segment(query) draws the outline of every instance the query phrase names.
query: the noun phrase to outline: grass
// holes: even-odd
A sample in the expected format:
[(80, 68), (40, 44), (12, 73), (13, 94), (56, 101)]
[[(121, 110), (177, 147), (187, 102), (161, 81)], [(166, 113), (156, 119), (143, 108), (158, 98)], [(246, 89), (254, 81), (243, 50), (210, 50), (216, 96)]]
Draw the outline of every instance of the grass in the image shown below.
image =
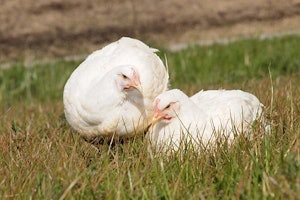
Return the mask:
[(190, 94), (202, 89), (214, 89), (221, 88), (232, 89), (239, 88), (255, 94), (266, 105), (266, 114), (273, 126), (271, 134), (266, 136), (256, 131), (257, 136), (251, 141), (241, 138), (231, 147), (221, 145), (211, 152), (202, 152), (198, 155), (188, 151), (184, 159), (176, 155), (170, 158), (150, 154), (142, 138), (136, 138), (109, 151), (107, 145), (100, 146), (100, 153), (73, 132), (65, 120), (63, 115), (62, 94), (64, 84), (70, 74), (79, 63), (62, 61), (25, 68), (22, 63), (10, 69), (0, 71), (0, 196), (5, 199), (158, 199), (297, 199), (300, 194), (300, 84), (300, 60), (299, 53), (300, 36), (289, 36), (265, 41), (253, 40), (239, 41), (225, 46), (215, 45), (208, 47), (195, 46), (175, 53), (165, 51), (161, 53), (161, 58), (165, 52), (168, 59), (172, 88), (177, 87)]

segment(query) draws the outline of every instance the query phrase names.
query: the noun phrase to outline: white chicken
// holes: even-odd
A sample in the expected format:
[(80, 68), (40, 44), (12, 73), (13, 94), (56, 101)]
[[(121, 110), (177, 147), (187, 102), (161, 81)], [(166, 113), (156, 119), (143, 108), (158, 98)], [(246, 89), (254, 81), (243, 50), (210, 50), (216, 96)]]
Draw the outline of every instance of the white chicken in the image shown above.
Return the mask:
[(150, 144), (156, 149), (160, 151), (167, 151), (171, 149), (176, 151), (182, 143), (190, 142), (193, 144), (199, 144), (201, 143), (206, 146), (214, 143), (217, 137), (221, 135), (232, 140), (235, 134), (251, 130), (253, 122), (259, 118), (262, 112), (263, 105), (260, 102), (255, 96), (249, 93), (238, 90), (232, 90), (228, 91), (224, 90), (201, 91), (190, 98), (181, 91), (177, 89), (172, 89), (161, 94), (155, 99), (154, 108), (154, 116), (152, 122), (153, 125), (149, 132)]
[(119, 40), (108, 45), (102, 49), (94, 52), (83, 61), (71, 75), (65, 86), (63, 95), (65, 115), (68, 122), (73, 128), (86, 138), (98, 136), (106, 136), (110, 137), (117, 136), (129, 136), (141, 132), (148, 124), (153, 114), (153, 101), (156, 96), (167, 89), (168, 81), (168, 74), (166, 69), (159, 57), (155, 54), (156, 50), (149, 47), (138, 40), (124, 37)]

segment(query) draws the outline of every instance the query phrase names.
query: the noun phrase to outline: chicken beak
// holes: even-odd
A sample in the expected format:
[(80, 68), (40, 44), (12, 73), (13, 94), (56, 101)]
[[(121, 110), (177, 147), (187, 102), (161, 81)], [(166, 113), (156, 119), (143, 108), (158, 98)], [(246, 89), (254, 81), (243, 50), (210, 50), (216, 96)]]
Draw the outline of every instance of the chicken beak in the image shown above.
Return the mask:
[(154, 108), (154, 112), (153, 117), (150, 123), (149, 127), (154, 125), (164, 117), (161, 115), (161, 111), (158, 107), (159, 101), (161, 100), (157, 99), (156, 98)]
[(150, 126), (153, 126), (154, 125), (164, 117), (162, 116), (158, 113), (155, 113), (150, 123)]
[(143, 89), (142, 91), (141, 83), (137, 75), (135, 75), (131, 83), (131, 86), (135, 88), (142, 93)]
[(132, 85), (132, 86), (142, 93), (142, 91), (143, 91), (140, 83), (139, 83)]
[(146, 130), (147, 133), (151, 127), (155, 125), (158, 121), (161, 121), (159, 120), (163, 117), (162, 116), (156, 115), (154, 115), (151, 121), (147, 127)]

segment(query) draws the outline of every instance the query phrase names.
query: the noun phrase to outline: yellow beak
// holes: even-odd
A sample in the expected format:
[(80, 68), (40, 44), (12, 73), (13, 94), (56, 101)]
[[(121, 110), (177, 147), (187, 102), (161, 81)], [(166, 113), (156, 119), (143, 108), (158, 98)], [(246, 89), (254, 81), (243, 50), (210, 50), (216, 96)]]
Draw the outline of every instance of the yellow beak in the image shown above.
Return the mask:
[(142, 93), (143, 90), (142, 89), (140, 80), (138, 78), (134, 78), (131, 82), (131, 87), (133, 87), (140, 91)]
[(153, 126), (154, 125), (164, 117), (162, 116), (157, 113), (155, 113), (150, 123), (150, 126)]
[(136, 84), (132, 86), (136, 88), (136, 89), (142, 93), (143, 90), (142, 89), (141, 84)]

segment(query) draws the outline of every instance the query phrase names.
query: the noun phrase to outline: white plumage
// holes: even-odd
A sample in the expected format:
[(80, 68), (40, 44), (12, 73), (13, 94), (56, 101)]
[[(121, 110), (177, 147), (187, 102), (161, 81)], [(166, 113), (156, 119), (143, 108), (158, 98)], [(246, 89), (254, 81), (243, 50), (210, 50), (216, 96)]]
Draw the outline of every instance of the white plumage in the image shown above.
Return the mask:
[(124, 37), (119, 40), (108, 45), (100, 50), (94, 52), (83, 62), (74, 71), (66, 83), (63, 96), (64, 100), (65, 115), (68, 122), (74, 129), (87, 138), (97, 136), (122, 136), (134, 134), (142, 131), (147, 125), (153, 114), (153, 101), (156, 96), (167, 89), (168, 79), (168, 74), (166, 69), (159, 57), (155, 53), (157, 50), (150, 48), (139, 40)]
[(197, 144), (201, 143), (205, 145), (211, 144), (215, 141), (217, 133), (233, 139), (235, 133), (245, 132), (250, 130), (254, 121), (260, 117), (262, 110), (262, 105), (258, 99), (253, 95), (239, 90), (233, 90), (229, 91), (223, 90), (201, 91), (190, 98), (181, 91), (177, 89), (172, 89), (161, 94), (155, 99), (154, 108), (155, 112), (154, 114), (152, 130), (149, 131), (149, 137), (151, 145), (158, 150), (165, 151), (169, 149), (178, 150), (180, 143), (189, 141), (193, 144)]
[[(237, 132), (249, 131), (251, 128), (254, 121), (260, 116), (262, 112), (263, 104), (253, 95), (249, 93), (239, 90), (209, 90), (207, 91), (201, 91), (197, 93), (190, 98), (194, 103), (204, 111), (208, 118), (210, 122), (214, 127), (218, 131), (223, 130), (232, 131), (233, 129)], [(232, 133), (230, 137), (233, 137)]]

